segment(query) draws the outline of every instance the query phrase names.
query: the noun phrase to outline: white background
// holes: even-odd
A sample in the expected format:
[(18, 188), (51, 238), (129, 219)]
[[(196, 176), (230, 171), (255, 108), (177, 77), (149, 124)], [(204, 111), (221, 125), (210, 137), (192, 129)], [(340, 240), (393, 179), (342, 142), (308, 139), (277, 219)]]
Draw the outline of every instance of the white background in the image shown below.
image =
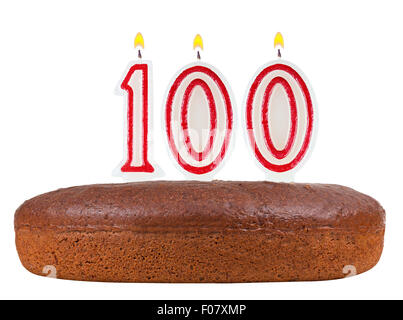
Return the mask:
[[(402, 96), (403, 49), (402, 34), (403, 26), (401, 1), (245, 1), (174, 1), (39, 1), (1, 1), (0, 9), (0, 298), (58, 298), (207, 299), (336, 298), (402, 298), (402, 267), (403, 215), (401, 202), (403, 101)], [(122, 159), (123, 143), (124, 96), (115, 95), (115, 90), (129, 61), (137, 58), (132, 39), (139, 30), (144, 34), (146, 48), (143, 56), (154, 63), (154, 151), (159, 155), (155, 160), (166, 173), (164, 179), (180, 179), (184, 178), (168, 157), (166, 139), (161, 129), (162, 101), (168, 82), (177, 70), (195, 59), (191, 44), (196, 33), (201, 33), (206, 47), (201, 58), (217, 67), (225, 76), (230, 84), (237, 103), (235, 111), (239, 120), (243, 110), (242, 101), (248, 82), (259, 66), (275, 58), (272, 39), (277, 31), (281, 31), (285, 39), (284, 57), (299, 66), (310, 80), (317, 98), (320, 124), (315, 150), (295, 179), (300, 182), (318, 182), (343, 184), (375, 197), (387, 211), (387, 228), (384, 253), (378, 265), (367, 273), (345, 280), (309, 283), (209, 284), (124, 284), (90, 283), (46, 279), (30, 274), (20, 264), (14, 245), (13, 215), (18, 206), (26, 199), (57, 188), (92, 183), (121, 182), (110, 174)], [(235, 147), (224, 167), (216, 174), (217, 179), (261, 180), (266, 177), (255, 164), (252, 153), (242, 137), (244, 124), (237, 122)]]

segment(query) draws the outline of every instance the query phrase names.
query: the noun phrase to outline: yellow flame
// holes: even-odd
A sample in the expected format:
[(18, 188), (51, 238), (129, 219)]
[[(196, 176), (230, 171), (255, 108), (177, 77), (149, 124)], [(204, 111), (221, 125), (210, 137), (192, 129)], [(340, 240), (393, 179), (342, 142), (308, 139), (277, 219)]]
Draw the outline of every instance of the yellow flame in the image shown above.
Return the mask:
[(143, 48), (144, 50), (144, 40), (142, 35), (139, 31), (136, 36), (134, 42), (134, 47), (137, 48), (139, 46)]
[(203, 42), (202, 37), (198, 34), (197, 34), (194, 39), (193, 44), (193, 49), (200, 48), (202, 51), (203, 49)]
[(276, 47), (280, 45), (283, 49), (284, 47), (284, 40), (282, 35), (279, 31), (275, 36), (274, 41), (274, 47)]

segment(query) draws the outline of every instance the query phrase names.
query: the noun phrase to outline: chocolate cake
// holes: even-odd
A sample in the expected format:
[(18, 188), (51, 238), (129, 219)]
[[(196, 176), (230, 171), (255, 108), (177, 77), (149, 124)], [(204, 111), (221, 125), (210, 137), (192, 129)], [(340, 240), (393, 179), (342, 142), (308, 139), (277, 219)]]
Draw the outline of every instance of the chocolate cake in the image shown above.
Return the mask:
[(62, 189), (41, 195), (27, 201), (15, 212), (16, 245), (22, 264), (33, 273), (45, 276), (50, 270), (56, 278), (96, 281), (133, 282), (244, 282), (321, 280), (342, 278), (348, 275), (365, 272), (376, 264), (382, 253), (385, 224), (385, 213), (379, 203), (370, 197), (343, 186), (335, 185), (259, 182), (231, 182), (160, 181), (122, 184), (91, 185)]

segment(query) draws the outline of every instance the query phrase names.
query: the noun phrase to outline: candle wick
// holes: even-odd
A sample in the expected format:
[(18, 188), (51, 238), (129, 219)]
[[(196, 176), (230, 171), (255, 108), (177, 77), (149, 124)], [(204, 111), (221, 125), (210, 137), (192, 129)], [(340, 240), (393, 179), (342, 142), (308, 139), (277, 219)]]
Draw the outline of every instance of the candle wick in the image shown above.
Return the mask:
[(142, 59), (142, 56), (140, 48), (138, 51), (138, 58), (141, 59)]
[(278, 57), (281, 58), (282, 57), (280, 49), (278, 49)]
[(197, 51), (197, 59), (200, 60), (201, 60), (200, 51)]

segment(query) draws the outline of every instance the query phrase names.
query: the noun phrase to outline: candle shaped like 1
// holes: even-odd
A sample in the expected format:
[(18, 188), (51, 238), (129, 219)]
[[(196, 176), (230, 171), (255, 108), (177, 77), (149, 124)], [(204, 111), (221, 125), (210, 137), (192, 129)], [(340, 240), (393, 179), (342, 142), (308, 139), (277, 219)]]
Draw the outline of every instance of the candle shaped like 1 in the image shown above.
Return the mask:
[(317, 121), (313, 93), (306, 78), (296, 66), (281, 59), (281, 51), (284, 47), (284, 42), (281, 34), (277, 33), (274, 43), (279, 59), (262, 66), (253, 78), (247, 92), (246, 100), (246, 126), (248, 138), (256, 158), (262, 167), (271, 172), (271, 176), (280, 180), (292, 180), (294, 173), (301, 165), (308, 152), (312, 147), (312, 142)]
[(228, 87), (222, 75), (211, 65), (201, 62), (200, 52), (203, 48), (203, 40), (198, 34), (194, 40), (194, 48), (197, 52), (197, 62), (187, 65), (177, 73), (170, 84), (165, 103), (165, 128), (167, 135), (169, 147), (176, 161), (185, 172), (199, 176), (208, 175), (214, 171), (224, 158), (229, 146), (233, 125), (233, 104)]
[(149, 123), (149, 108), (151, 104), (151, 97), (150, 93), (152, 84), (151, 77), (151, 62), (142, 60), (142, 55), (141, 50), (144, 49), (144, 41), (141, 33), (137, 33), (134, 44), (138, 52), (138, 60), (132, 63), (120, 87), (127, 92), (127, 121), (126, 125), (127, 139), (127, 155), (126, 160), (120, 170), (121, 174), (130, 173), (150, 173), (154, 172), (154, 168), (150, 163), (148, 158), (149, 136), (148, 127)]

